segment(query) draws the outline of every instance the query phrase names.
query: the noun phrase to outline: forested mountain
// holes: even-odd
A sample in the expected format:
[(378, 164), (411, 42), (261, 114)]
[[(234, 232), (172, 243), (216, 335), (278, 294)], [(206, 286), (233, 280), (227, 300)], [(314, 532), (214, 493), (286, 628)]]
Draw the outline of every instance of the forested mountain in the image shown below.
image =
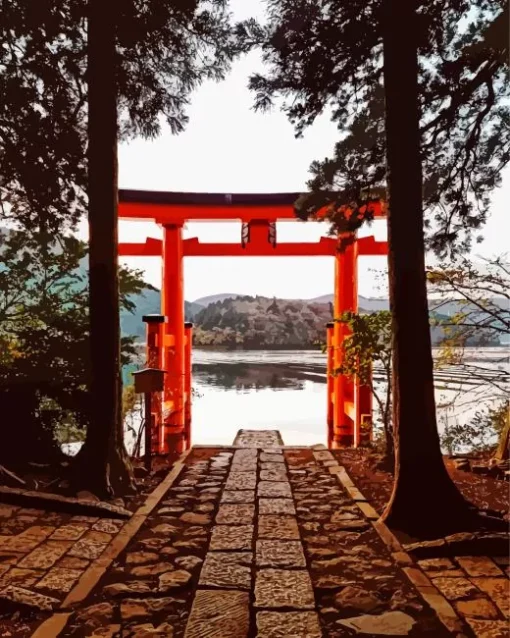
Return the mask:
[[(325, 324), (332, 319), (332, 306), (328, 296), (319, 297), (320, 301), (312, 300), (293, 300), (225, 294), (202, 298), (193, 303), (185, 302), (186, 320), (194, 322), (194, 346), (217, 346), (247, 348), (308, 348), (325, 340)], [(145, 293), (134, 299), (136, 306), (135, 314), (122, 313), (121, 318), (122, 329), (125, 334), (133, 334), (143, 338), (145, 333), (145, 327), (141, 319), (143, 315), (160, 312), (160, 294), (158, 290), (148, 288)], [(459, 302), (450, 301), (434, 310), (438, 302), (431, 302), (431, 319), (443, 320), (465, 308)], [(359, 296), (359, 307), (361, 312), (373, 312), (389, 308), (387, 299), (369, 298)], [(432, 327), (432, 340), (436, 345), (443, 336), (443, 330), (438, 327)], [(499, 345), (491, 340), (484, 341), (484, 335), (480, 333), (478, 345)]]
[[(161, 295), (159, 290), (148, 286), (144, 292), (131, 298), (137, 308), (134, 313), (122, 311), (120, 317), (122, 334), (127, 335), (133, 335), (142, 338), (145, 336), (145, 325), (142, 320), (143, 316), (149, 314), (159, 314), (161, 311)], [(192, 321), (197, 312), (199, 312), (204, 307), (192, 302), (185, 301), (185, 317), (186, 321)]]
[(248, 348), (269, 347), (287, 347), (291, 348), (310, 347), (324, 340), (325, 324), (332, 319), (330, 305), (299, 300), (271, 299), (259, 296), (238, 296), (213, 303), (198, 312), (194, 319), (195, 326), (194, 345), (222, 345)]

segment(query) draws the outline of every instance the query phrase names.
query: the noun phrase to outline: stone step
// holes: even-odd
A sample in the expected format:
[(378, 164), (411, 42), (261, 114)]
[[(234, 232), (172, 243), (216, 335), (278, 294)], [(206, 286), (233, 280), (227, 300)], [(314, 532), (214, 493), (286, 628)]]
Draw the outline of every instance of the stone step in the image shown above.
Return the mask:
[(263, 449), (268, 448), (279, 448), (284, 445), (282, 437), (278, 430), (246, 430), (240, 429), (234, 440), (233, 445), (241, 447), (254, 448), (259, 448)]

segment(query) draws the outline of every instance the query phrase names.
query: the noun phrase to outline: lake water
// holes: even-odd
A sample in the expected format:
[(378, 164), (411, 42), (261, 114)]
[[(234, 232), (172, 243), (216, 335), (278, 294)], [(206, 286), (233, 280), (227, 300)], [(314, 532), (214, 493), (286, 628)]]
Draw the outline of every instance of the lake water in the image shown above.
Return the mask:
[[(318, 351), (226, 351), (194, 348), (192, 358), (193, 389), (198, 395), (193, 397), (192, 412), (192, 443), (197, 444), (232, 444), (238, 429), (280, 429), (285, 445), (301, 445), (326, 444), (326, 355)], [(482, 406), (489, 404), (502, 394), (491, 385), (490, 380), (510, 391), (509, 350), (505, 348), (468, 349), (465, 354), (466, 368), (451, 367), (435, 371), (435, 387), (439, 430), (443, 431), (445, 415), (450, 424), (467, 422)], [(133, 432), (138, 430), (141, 420), (130, 417), (131, 432), (126, 433), (127, 450), (132, 451), (135, 438)], [(384, 381), (376, 367), (374, 373), (376, 385), (384, 391)], [(79, 450), (80, 444), (64, 445), (65, 451), (72, 454)], [(457, 400), (454, 409), (440, 408), (453, 399)], [(477, 378), (482, 374), (488, 381), (482, 384)]]
[(200, 395), (193, 399), (192, 414), (193, 439), (195, 443), (215, 443), (231, 444), (239, 429), (279, 429), (286, 444), (308, 445), (326, 442), (326, 388), (325, 357), (321, 352), (305, 351), (242, 351), (224, 352), (195, 349), (193, 353), (193, 387)]
[[(195, 348), (193, 352), (193, 386), (200, 396), (193, 398), (192, 417), (192, 442), (199, 444), (220, 443), (230, 445), (239, 429), (279, 429), (286, 444), (303, 445), (326, 443), (326, 355), (319, 351), (218, 351)], [(462, 423), (470, 418), (482, 404), (495, 395), (490, 383), (482, 384), (474, 380), (474, 374), (482, 374), (491, 379), (508, 384), (508, 350), (500, 348), (486, 348), (466, 352), (466, 361), (471, 367), (468, 371), (453, 367), (435, 372), (436, 402), (440, 405), (451, 400), (458, 395), (456, 417), (449, 410), (450, 423), (455, 417)], [(382, 379), (376, 369), (375, 377), (381, 385)], [(439, 410), (439, 416), (446, 414), (446, 410)]]

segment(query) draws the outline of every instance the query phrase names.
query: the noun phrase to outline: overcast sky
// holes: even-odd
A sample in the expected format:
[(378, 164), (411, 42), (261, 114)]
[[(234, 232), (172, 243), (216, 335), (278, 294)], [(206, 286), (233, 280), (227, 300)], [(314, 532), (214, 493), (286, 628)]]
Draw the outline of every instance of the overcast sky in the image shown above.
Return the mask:
[[(188, 113), (191, 121), (184, 133), (174, 137), (167, 129), (157, 141), (136, 140), (119, 148), (119, 188), (201, 192), (293, 192), (306, 190), (310, 162), (330, 155), (338, 135), (336, 126), (324, 115), (298, 141), (284, 114), (278, 111), (267, 114), (253, 113), (253, 95), (246, 89), (250, 73), (262, 68), (259, 54), (252, 53), (237, 62), (226, 80), (221, 83), (207, 82), (193, 95)], [(190, 301), (208, 295), (223, 292), (291, 298), (310, 298), (333, 291), (333, 258), (316, 257), (300, 258), (186, 258), (185, 263), (185, 297)], [(476, 246), (475, 254), (488, 256), (508, 251), (510, 184), (510, 169), (506, 169), (503, 187), (494, 193), (490, 220), (484, 230), (484, 242)], [(220, 223), (216, 224), (200, 223), (186, 226), (185, 237), (196, 236), (203, 241), (240, 241), (240, 224)], [(328, 230), (323, 224), (291, 222), (278, 224), (278, 241), (315, 241)], [(359, 293), (365, 296), (383, 295), (372, 269), (385, 270), (385, 257), (360, 258)], [(154, 223), (120, 222), (120, 241), (143, 242), (147, 236), (160, 237), (162, 232)], [(161, 282), (160, 258), (133, 258), (123, 260), (127, 264), (144, 270), (147, 281), (159, 287)], [(233, 5), (238, 19), (262, 14), (259, 0), (234, 0)], [(379, 240), (385, 237), (384, 222), (377, 222), (366, 234), (375, 234)], [(85, 238), (87, 229), (84, 223), (80, 235)]]

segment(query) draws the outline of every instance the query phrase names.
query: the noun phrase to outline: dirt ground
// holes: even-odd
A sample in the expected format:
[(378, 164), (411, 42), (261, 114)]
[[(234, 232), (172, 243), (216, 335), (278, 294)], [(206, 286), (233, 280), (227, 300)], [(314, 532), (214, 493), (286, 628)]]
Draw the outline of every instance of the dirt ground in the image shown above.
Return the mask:
[[(373, 453), (369, 449), (360, 449), (337, 450), (333, 453), (345, 467), (362, 492), (378, 512), (382, 512), (390, 497), (393, 483), (393, 477), (391, 473), (380, 470), (374, 469), (375, 461)], [(509, 512), (510, 508), (510, 491), (508, 482), (456, 469), (453, 461), (445, 456), (445, 462), (450, 475), (466, 498), (482, 510), (491, 510), (504, 516), (505, 520), (510, 520)]]

